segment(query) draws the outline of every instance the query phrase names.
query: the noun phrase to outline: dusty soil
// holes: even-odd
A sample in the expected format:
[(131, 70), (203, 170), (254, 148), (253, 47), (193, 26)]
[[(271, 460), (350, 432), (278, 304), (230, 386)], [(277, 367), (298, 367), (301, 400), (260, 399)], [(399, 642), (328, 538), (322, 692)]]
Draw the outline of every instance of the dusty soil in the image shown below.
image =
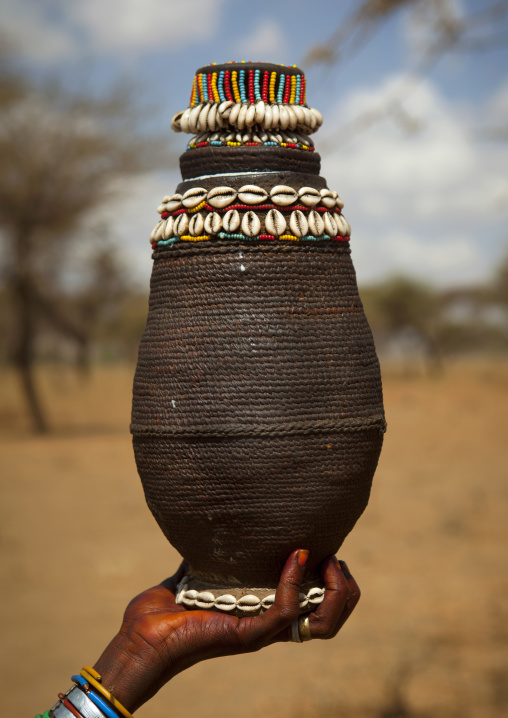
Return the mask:
[[(507, 499), (508, 442), (507, 438), (508, 368), (507, 364), (457, 365), (436, 379), (385, 368), (384, 383), (389, 430), (368, 509), (340, 551), (363, 589), (362, 601), (350, 622), (335, 641), (277, 645), (254, 655), (206, 662), (179, 676), (138, 713), (147, 718), (182, 716), (310, 718), (325, 716), (403, 718), (407, 716), (496, 718), (508, 714)], [(2, 642), (0, 709), (5, 716), (30, 716), (51, 706), (58, 691), (70, 686), (70, 674), (96, 658), (117, 629), (124, 606), (132, 596), (170, 574), (180, 559), (161, 534), (145, 505), (132, 454), (128, 431), (132, 367), (96, 370), (88, 384), (67, 368), (45, 369), (39, 376), (55, 433), (45, 438), (31, 437), (14, 376), (4, 371), (0, 376), (1, 522)]]

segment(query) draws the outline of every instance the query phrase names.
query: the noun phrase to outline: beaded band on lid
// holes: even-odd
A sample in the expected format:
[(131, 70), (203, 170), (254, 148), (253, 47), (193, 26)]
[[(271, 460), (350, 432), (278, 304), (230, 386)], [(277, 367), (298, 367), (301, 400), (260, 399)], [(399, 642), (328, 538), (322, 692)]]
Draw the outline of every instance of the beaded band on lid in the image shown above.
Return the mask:
[[(214, 133), (229, 129), (223, 137), (207, 140), (207, 144), (218, 143), (233, 146), (240, 144), (260, 145), (262, 143), (249, 137), (245, 140), (227, 136), (232, 129), (239, 131), (255, 127), (257, 136), (266, 131), (279, 130), (309, 135), (321, 126), (324, 118), (317, 109), (308, 107), (306, 103), (306, 85), (304, 73), (297, 66), (288, 67), (266, 63), (246, 63), (242, 62), (206, 66), (198, 70), (193, 81), (189, 107), (174, 116), (171, 125), (176, 132), (182, 131), (193, 134)], [(284, 142), (284, 146), (302, 145), (298, 149), (308, 149), (312, 146), (307, 140)], [(264, 146), (267, 142), (280, 145), (284, 140), (271, 137), (261, 141)], [(188, 145), (192, 150), (206, 140), (200, 139)]]

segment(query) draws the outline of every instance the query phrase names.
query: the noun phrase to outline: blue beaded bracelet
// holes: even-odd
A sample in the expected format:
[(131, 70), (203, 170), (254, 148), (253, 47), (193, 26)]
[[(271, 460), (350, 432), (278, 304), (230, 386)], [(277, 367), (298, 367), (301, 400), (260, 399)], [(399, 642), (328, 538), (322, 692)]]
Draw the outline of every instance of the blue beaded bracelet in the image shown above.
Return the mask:
[(83, 690), (85, 685), (89, 687), (89, 689), (86, 694), (104, 714), (108, 718), (119, 718), (118, 713), (101, 698), (98, 694), (94, 692), (89, 683), (81, 676), (77, 675), (71, 676), (72, 681), (79, 685)]

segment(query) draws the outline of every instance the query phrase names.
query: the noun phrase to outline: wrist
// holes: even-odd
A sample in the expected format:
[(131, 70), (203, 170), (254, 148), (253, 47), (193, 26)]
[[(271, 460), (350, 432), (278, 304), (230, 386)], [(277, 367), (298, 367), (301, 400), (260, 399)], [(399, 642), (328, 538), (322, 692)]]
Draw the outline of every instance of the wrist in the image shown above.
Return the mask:
[(120, 632), (111, 642), (93, 667), (102, 676), (102, 683), (131, 713), (152, 697), (156, 691), (152, 689), (155, 676), (153, 668), (156, 663), (154, 655), (155, 650), (147, 644), (143, 645), (142, 639), (139, 643), (134, 643), (132, 639)]

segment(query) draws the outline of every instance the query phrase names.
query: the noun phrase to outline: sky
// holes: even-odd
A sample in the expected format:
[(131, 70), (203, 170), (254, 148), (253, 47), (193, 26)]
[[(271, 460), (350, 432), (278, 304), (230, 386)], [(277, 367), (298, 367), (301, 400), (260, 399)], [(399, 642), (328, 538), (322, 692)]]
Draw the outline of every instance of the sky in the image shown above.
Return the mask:
[[(304, 59), (309, 48), (327, 40), (359, 2), (355, 0), (285, 0), (242, 3), (220, 0), (3, 0), (0, 10), (0, 24), (20, 65), (35, 78), (56, 74), (70, 84), (85, 83), (94, 88), (108, 88), (119, 77), (133, 77), (149, 103), (155, 103), (164, 131), (176, 154), (185, 149), (186, 136), (173, 134), (169, 124), (174, 113), (187, 107), (194, 71), (204, 64), (234, 60), (256, 60), (299, 65), (307, 74), (309, 104), (321, 110), (326, 121), (314, 139), (322, 158), (322, 174), (345, 202), (344, 214), (352, 226), (351, 250), (360, 283), (375, 282), (402, 272), (443, 287), (485, 282), (508, 251), (508, 141), (492, 139), (490, 131), (508, 127), (508, 51), (507, 18), (498, 18), (493, 29), (500, 38), (490, 51), (449, 52), (432, 69), (408, 84), (407, 77), (428, 40), (424, 24), (405, 10), (381, 25), (359, 48), (356, 36), (347, 37), (342, 56), (336, 66), (306, 68)], [(147, 283), (151, 265), (148, 237), (158, 217), (155, 210), (164, 194), (172, 194), (179, 178), (177, 161), (165, 171), (153, 171), (123, 186), (121, 196), (98, 214), (109, 222), (134, 282)], [(487, 9), (495, 0), (448, 0), (457, 17)], [(386, 106), (387, 101), (397, 101), (401, 109), (361, 131), (359, 119)], [(473, 29), (479, 39), (487, 34), (478, 20)]]

